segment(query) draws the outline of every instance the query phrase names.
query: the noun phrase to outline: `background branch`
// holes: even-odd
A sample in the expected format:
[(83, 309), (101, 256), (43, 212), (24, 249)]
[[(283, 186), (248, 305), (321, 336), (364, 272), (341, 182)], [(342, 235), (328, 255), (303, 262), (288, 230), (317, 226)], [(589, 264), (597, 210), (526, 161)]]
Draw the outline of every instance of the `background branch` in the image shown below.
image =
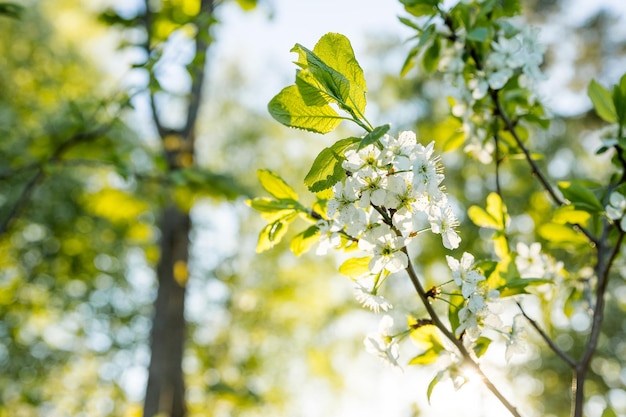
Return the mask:
[(112, 122), (88, 132), (83, 132), (77, 133), (64, 142), (59, 145), (46, 160), (18, 168), (13, 171), (3, 173), (0, 177), (2, 180), (10, 178), (10, 176), (28, 170), (34, 169), (35, 172), (23, 188), (16, 201), (10, 209), (7, 215), (0, 224), (0, 237), (10, 229), (15, 221), (26, 207), (38, 185), (43, 181), (46, 175), (45, 170), (47, 165), (58, 162), (64, 153), (73, 147), (82, 142), (95, 139), (104, 134), (112, 127)]

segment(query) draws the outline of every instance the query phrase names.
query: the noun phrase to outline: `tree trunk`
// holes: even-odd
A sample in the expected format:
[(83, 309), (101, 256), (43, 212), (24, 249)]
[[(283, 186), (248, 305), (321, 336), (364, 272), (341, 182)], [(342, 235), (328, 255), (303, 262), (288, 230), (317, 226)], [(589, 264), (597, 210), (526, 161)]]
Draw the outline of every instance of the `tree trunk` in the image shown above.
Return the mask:
[(164, 210), (161, 222), (161, 255), (157, 270), (159, 285), (151, 334), (151, 356), (144, 408), (144, 417), (152, 417), (160, 413), (169, 417), (182, 417), (186, 416), (185, 389), (182, 368), (185, 334), (184, 302), (187, 273), (190, 221), (189, 215), (174, 205), (171, 205)]
[[(151, 333), (151, 354), (144, 406), (144, 417), (153, 417), (158, 414), (169, 417), (186, 417), (184, 376), (182, 370), (182, 363), (184, 355), (185, 327), (185, 292), (188, 275), (187, 269), (189, 246), (190, 216), (172, 203), (164, 209), (161, 221), (161, 252), (157, 272), (159, 288), (154, 306), (153, 326)], [(195, 58), (188, 67), (192, 76), (192, 81), (187, 108), (186, 122), (181, 129), (168, 129), (161, 124), (153, 92), (149, 95), (154, 122), (163, 144), (164, 154), (170, 171), (193, 167), (194, 161), (196, 124), (201, 101), (205, 77), (206, 56), (210, 38), (209, 33), (214, 5), (213, 0), (201, 0), (199, 13), (195, 20), (197, 31), (195, 38)], [(149, 56), (151, 52), (152, 14), (150, 0), (145, 0), (144, 23), (148, 37), (144, 46)]]

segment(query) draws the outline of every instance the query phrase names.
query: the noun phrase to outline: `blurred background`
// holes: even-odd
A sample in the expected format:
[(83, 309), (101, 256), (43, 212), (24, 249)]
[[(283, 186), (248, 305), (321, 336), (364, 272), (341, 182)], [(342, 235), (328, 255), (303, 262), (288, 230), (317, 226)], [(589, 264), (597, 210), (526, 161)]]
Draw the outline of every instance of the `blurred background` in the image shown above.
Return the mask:
[[(437, 369), (408, 367), (399, 375), (364, 352), (362, 339), (378, 326), (379, 317), (360, 308), (353, 298), (351, 280), (336, 273), (339, 257), (293, 256), (286, 243), (256, 255), (257, 235), (266, 223), (244, 203), (247, 198), (263, 194), (256, 180), (256, 169), (269, 168), (283, 177), (310, 203), (302, 181), (318, 151), (336, 140), (361, 133), (344, 125), (326, 137), (288, 129), (274, 121), (266, 111), (266, 103), (294, 78), (292, 46), (297, 42), (311, 49), (323, 34), (334, 31), (349, 36), (368, 83), (368, 119), (375, 124), (391, 123), (393, 132), (412, 128), (426, 143), (434, 139), (446, 167), (446, 185), (462, 215), (471, 204), (481, 204), (494, 186), (493, 172), (457, 151), (445, 152), (458, 126), (451, 123), (440, 79), (417, 66), (402, 78), (399, 74), (415, 33), (397, 20), (405, 14), (399, 1), (317, 0), (27, 0), (0, 4), (0, 376), (0, 417), (59, 416), (287, 416), (291, 417), (448, 416), (501, 416), (504, 411), (479, 383), (471, 381), (456, 394), (451, 384), (439, 384), (428, 404), (425, 390)], [(595, 158), (601, 121), (591, 112), (585, 89), (592, 78), (609, 86), (626, 71), (626, 5), (621, 1), (532, 0), (523, 2), (523, 20), (542, 30), (540, 38), (548, 47), (542, 98), (556, 116), (549, 130), (530, 133), (531, 148), (546, 155), (543, 166), (554, 180), (576, 177), (606, 178), (606, 159)], [(539, 344), (506, 367), (500, 358), (486, 363), (487, 370), (528, 417), (566, 415), (569, 409), (569, 370)], [(588, 416), (626, 416), (626, 345), (624, 264), (619, 261), (607, 309), (605, 330), (588, 388)], [(502, 180), (511, 199), (512, 234), (521, 241), (543, 241), (533, 227), (550, 212), (549, 205), (521, 162), (511, 162), (504, 168)], [(385, 296), (394, 301), (397, 320), (422, 313), (407, 281), (401, 274), (389, 281)], [(426, 244), (410, 249), (425, 280), (447, 273), (442, 248)], [(573, 325), (567, 314), (553, 330), (560, 345), (575, 355), (587, 328)], [(461, 249), (486, 255), (489, 242), (464, 218)], [(585, 277), (569, 247), (552, 248), (574, 275)], [(402, 357), (406, 364), (412, 352), (409, 342)]]

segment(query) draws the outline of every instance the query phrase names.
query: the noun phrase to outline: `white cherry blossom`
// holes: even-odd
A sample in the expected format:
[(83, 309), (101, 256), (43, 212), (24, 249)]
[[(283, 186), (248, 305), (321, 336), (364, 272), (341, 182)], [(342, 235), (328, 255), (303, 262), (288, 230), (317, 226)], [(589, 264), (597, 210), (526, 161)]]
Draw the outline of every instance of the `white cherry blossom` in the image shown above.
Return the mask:
[(376, 313), (378, 313), (382, 310), (386, 312), (394, 307), (392, 305), (388, 300), (383, 297), (376, 294), (369, 290), (364, 286), (359, 283), (357, 283), (354, 290), (354, 294), (356, 299), (362, 306), (371, 310)]
[(341, 239), (339, 233), (341, 229), (341, 225), (337, 221), (333, 220), (321, 220), (316, 223), (320, 232), (320, 236), (318, 248), (316, 250), (316, 255), (326, 255), (328, 250), (329, 249), (338, 247), (341, 243)]
[(626, 217), (623, 215), (626, 211), (626, 197), (618, 192), (612, 192), (609, 198), (609, 205), (606, 206), (606, 213), (609, 218), (618, 224), (622, 230), (626, 230)]
[(391, 329), (393, 326), (393, 317), (386, 315), (380, 320), (379, 329), (377, 333), (369, 333), (364, 340), (364, 344), (367, 352), (373, 354), (395, 370), (403, 371), (398, 362), (399, 356), (399, 348), (391, 333)]

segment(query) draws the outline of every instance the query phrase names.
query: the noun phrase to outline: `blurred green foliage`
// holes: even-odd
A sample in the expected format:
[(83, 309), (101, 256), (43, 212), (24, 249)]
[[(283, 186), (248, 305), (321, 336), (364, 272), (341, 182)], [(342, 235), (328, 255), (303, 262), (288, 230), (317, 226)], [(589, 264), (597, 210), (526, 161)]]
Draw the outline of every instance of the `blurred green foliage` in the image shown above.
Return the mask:
[[(37, 4), (24, 9), (20, 21), (0, 16), (0, 218), (4, 230), (0, 236), (0, 416), (34, 416), (50, 414), (140, 416), (141, 388), (149, 354), (147, 346), (155, 281), (152, 269), (158, 258), (156, 216), (164, 200), (163, 184), (192, 210), (194, 225), (189, 291), (197, 297), (188, 315), (190, 324), (184, 369), (187, 376), (189, 415), (242, 416), (293, 415), (303, 380), (322, 380), (338, 398), (346, 387), (338, 361), (360, 355), (362, 333), (333, 330), (355, 311), (348, 280), (337, 275), (338, 260), (305, 254), (296, 262), (286, 243), (255, 257), (256, 237), (263, 223), (239, 201), (221, 203), (205, 198), (215, 183), (220, 197), (241, 183), (249, 194), (261, 194), (254, 171), (266, 166), (286, 178), (304, 179), (322, 142), (309, 135), (288, 131), (219, 89), (205, 110), (197, 139), (202, 150), (200, 168), (169, 177), (162, 172), (163, 159), (120, 119), (133, 113), (124, 94), (111, 96), (105, 76), (70, 45), (81, 40), (61, 37)], [(392, 122), (394, 129), (416, 129), (425, 141), (435, 140), (446, 167), (446, 188), (457, 200), (459, 214), (473, 205), (484, 206), (485, 197), (494, 187), (494, 172), (445, 150), (458, 146), (458, 123), (449, 117), (438, 79), (414, 69), (400, 79), (401, 59), (395, 67), (367, 67), (371, 121)], [(605, 180), (606, 160), (591, 158), (596, 143), (589, 132), (604, 125), (591, 111), (566, 121), (556, 118), (547, 132), (531, 131), (529, 142), (535, 153), (548, 155), (541, 163), (560, 180), (572, 177)], [(622, 392), (626, 331), (620, 318), (625, 313), (625, 264), (620, 261), (612, 278), (603, 335), (588, 390), (607, 404), (610, 392)], [(511, 158), (502, 164), (501, 180), (512, 220), (512, 241), (537, 241), (550, 245), (533, 227), (551, 217), (549, 201), (529, 176), (525, 162)], [(511, 369), (512, 382), (533, 380), (519, 395), (528, 395), (529, 406), (543, 416), (568, 414), (569, 370), (539, 343), (529, 363)], [(586, 36), (581, 60), (597, 68), (625, 52), (622, 44), (606, 33), (610, 16), (600, 14), (581, 27), (567, 28), (568, 36)], [(565, 299), (572, 306), (584, 306), (588, 259), (560, 246), (554, 253), (564, 261), (570, 276), (562, 293), (553, 302)], [(163, 40), (197, 13), (189, 1), (165, 1), (156, 37)], [(426, 241), (413, 251), (421, 274), (438, 284), (442, 257), (440, 246)], [(462, 249), (486, 255), (490, 237), (464, 219)], [(567, 316), (550, 332), (565, 350), (576, 349), (586, 333), (573, 330)], [(421, 316), (406, 285), (398, 280), (388, 282), (398, 309)], [(370, 39), (370, 53), (378, 63), (394, 61), (398, 39)], [(558, 2), (534, 2), (525, 11), (531, 20), (559, 14)], [(226, 234), (237, 243), (230, 250), (216, 231), (227, 221), (233, 224)], [(230, 172), (235, 167), (242, 167), (235, 182), (214, 172)], [(586, 89), (585, 79), (573, 79), (570, 86)], [(222, 88), (252, 88), (236, 82)], [(307, 187), (303, 184), (293, 184), (301, 196)], [(205, 247), (206, 233), (213, 243)], [(246, 8), (254, 2), (240, 1)]]

